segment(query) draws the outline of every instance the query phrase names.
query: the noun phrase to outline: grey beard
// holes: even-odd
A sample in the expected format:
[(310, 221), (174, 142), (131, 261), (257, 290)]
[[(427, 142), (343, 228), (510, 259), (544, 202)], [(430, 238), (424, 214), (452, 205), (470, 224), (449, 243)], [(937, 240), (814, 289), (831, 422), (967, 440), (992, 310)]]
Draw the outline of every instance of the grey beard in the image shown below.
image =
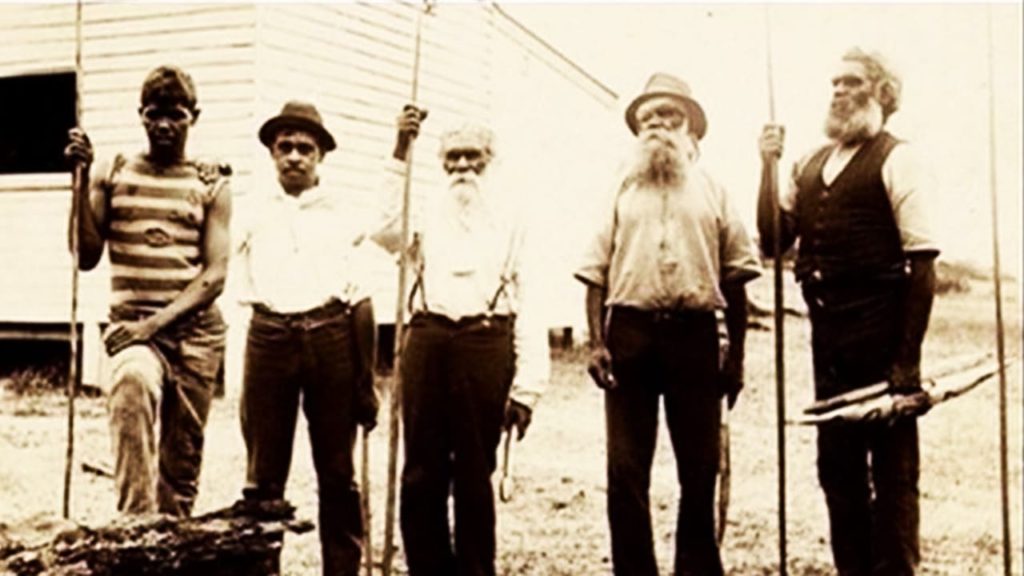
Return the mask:
[(461, 182), (457, 182), (460, 176), (456, 175), (449, 176), (449, 188), (457, 204), (464, 207), (473, 204), (480, 200), (482, 182), (480, 177), (474, 174), (465, 175), (467, 181)]
[(881, 107), (878, 102), (872, 99), (862, 106), (857, 107), (851, 114), (844, 118), (830, 111), (825, 121), (825, 133), (831, 139), (843, 144), (848, 144), (867, 139), (879, 134), (884, 122)]
[(637, 168), (634, 173), (640, 183), (652, 187), (660, 188), (675, 186), (685, 180), (688, 165), (678, 150), (665, 143), (652, 148), (642, 147)]

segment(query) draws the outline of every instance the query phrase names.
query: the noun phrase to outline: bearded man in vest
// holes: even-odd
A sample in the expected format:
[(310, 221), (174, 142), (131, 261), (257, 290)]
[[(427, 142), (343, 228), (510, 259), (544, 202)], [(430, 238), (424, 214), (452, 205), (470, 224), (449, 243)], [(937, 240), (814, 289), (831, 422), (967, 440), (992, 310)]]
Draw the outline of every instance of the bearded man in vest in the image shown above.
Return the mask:
[[(495, 508), (491, 477), (496, 468), (496, 453), (503, 427), (522, 440), (550, 371), (547, 329), (539, 314), (537, 277), (522, 220), (514, 214), (515, 199), (502, 194), (494, 177), (494, 136), (489, 128), (471, 122), (441, 134), (440, 162), (445, 186), (430, 196), (413, 223), (412, 246), (400, 245), (400, 193), (409, 146), (419, 132), (425, 112), (409, 104), (399, 116), (395, 147), (386, 167), (386, 190), (392, 199), (384, 213), (390, 217), (373, 239), (389, 251), (409, 250), (416, 279), (408, 301), (412, 312), (400, 361), (404, 456), (400, 495), (400, 524), (410, 576), (493, 576), (495, 572)], [(454, 531), (449, 525), (449, 495), (454, 500)]]
[[(150, 72), (143, 83), (139, 116), (149, 141), (148, 151), (130, 156), (119, 155), (96, 166), (78, 193), (88, 194), (78, 204), (79, 265), (82, 270), (93, 270), (108, 245), (112, 281), (110, 323), (103, 336), (107, 356), (102, 361), (101, 387), (107, 394), (119, 511), (126, 514), (160, 513), (188, 517), (197, 495), (205, 426), (224, 349), (225, 325), (214, 301), (223, 290), (230, 248), (229, 227), (231, 204), (227, 165), (191, 160), (186, 154), (187, 135), (199, 116), (195, 86), (190, 76), (178, 67), (161, 66)], [(74, 128), (64, 154), (75, 163), (92, 164), (94, 150), (84, 130)]]
[[(809, 153), (794, 166), (788, 192), (781, 197), (781, 249), (787, 250), (800, 238), (795, 274), (810, 310), (816, 398), (821, 401), (880, 381), (889, 381), (892, 392), (910, 399), (920, 398), (920, 354), (934, 296), (934, 260), (939, 253), (926, 214), (927, 188), (911, 147), (884, 130), (887, 119), (899, 108), (901, 81), (881, 56), (854, 48), (843, 54), (832, 79), (833, 95), (824, 131), (832, 142)], [(840, 576), (882, 575), (893, 576), (912, 575), (919, 562), (918, 507), (919, 452), (916, 416), (927, 410), (927, 403), (910, 400), (904, 414), (893, 422), (849, 422), (821, 424), (818, 433), (818, 476), (828, 505), (834, 561)], [(765, 255), (773, 256), (771, 185), (764, 170), (758, 202), (758, 226)], [(769, 124), (760, 138), (760, 151), (765, 165), (783, 152), (783, 127)]]

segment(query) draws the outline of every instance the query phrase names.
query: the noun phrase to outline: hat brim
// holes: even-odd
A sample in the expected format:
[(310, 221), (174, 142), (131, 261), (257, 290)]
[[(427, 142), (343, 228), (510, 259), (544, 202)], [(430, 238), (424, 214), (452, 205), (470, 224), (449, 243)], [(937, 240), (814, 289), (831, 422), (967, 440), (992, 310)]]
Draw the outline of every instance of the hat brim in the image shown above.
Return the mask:
[(324, 153), (331, 151), (336, 148), (336, 143), (332, 135), (322, 126), (305, 118), (279, 115), (267, 120), (261, 127), (258, 134), (261, 142), (270, 149), (278, 132), (284, 129), (297, 129), (313, 134)]
[(636, 117), (636, 111), (642, 104), (653, 98), (660, 97), (668, 97), (678, 100), (686, 107), (691, 131), (700, 141), (706, 133), (707, 125), (706, 116), (700, 104), (694, 99), (672, 92), (649, 92), (641, 95), (634, 99), (626, 110), (625, 117), (627, 125), (635, 136), (639, 131), (639, 123)]

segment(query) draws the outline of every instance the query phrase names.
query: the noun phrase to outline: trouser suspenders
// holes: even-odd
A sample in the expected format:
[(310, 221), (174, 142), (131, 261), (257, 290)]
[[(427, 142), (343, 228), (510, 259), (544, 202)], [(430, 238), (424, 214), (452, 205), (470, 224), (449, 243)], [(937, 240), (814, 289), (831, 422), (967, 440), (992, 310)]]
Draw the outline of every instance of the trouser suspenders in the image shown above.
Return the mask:
[[(500, 298), (506, 294), (508, 285), (512, 280), (512, 269), (515, 264), (522, 239), (521, 237), (522, 231), (518, 229), (512, 236), (510, 245), (502, 269), (498, 286), (487, 304), (485, 316), (492, 316), (495, 312)], [(417, 263), (416, 278), (410, 291), (407, 303), (407, 307), (410, 314), (414, 312), (413, 304), (415, 297), (419, 294), (422, 311), (430, 312), (425, 295), (425, 283), (424, 279), (425, 261), (421, 239), (417, 236), (414, 240), (410, 250), (414, 252)]]

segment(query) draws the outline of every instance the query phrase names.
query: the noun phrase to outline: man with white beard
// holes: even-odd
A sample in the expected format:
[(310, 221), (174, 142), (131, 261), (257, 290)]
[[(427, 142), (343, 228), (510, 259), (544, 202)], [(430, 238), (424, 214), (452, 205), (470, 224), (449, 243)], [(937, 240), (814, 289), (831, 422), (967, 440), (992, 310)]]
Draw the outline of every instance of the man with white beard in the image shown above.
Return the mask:
[[(746, 325), (746, 283), (761, 274), (756, 251), (724, 188), (697, 165), (698, 143), (707, 130), (706, 116), (685, 82), (667, 74), (653, 74), (644, 91), (627, 109), (625, 121), (637, 139), (637, 157), (629, 174), (617, 187), (617, 193), (575, 276), (586, 285), (586, 307), (592, 351), (588, 371), (605, 393), (609, 523), (614, 573), (618, 576), (657, 576), (649, 502), (650, 475), (657, 437), (659, 402), (664, 397), (666, 419), (675, 454), (681, 493), (675, 537), (675, 575), (721, 576), (723, 569), (715, 537), (713, 504), (719, 457), (721, 401), (724, 394), (731, 409), (741, 389)], [(730, 343), (727, 354), (720, 363), (716, 310), (724, 310)]]
[[(883, 129), (887, 120), (899, 107), (901, 82), (880, 56), (853, 48), (842, 57), (832, 81), (833, 97), (824, 131), (832, 142), (811, 152), (795, 165), (788, 193), (781, 198), (781, 250), (786, 251), (800, 238), (795, 270), (810, 311), (816, 398), (822, 400), (881, 381), (889, 381), (893, 393), (907, 395), (908, 413), (893, 422), (828, 423), (818, 427), (818, 473), (829, 511), (833, 557), (840, 576), (880, 575), (893, 576), (912, 575), (919, 560), (918, 529), (918, 488), (919, 460), (916, 416), (927, 410), (920, 387), (920, 354), (933, 300), (935, 276), (933, 261), (939, 253), (925, 214), (927, 190), (909, 147)], [(758, 226), (764, 253), (773, 255), (772, 186), (764, 170), (758, 202)], [(783, 127), (769, 124), (761, 135), (760, 150), (765, 166), (783, 153)]]
[[(531, 422), (532, 411), (549, 377), (550, 367), (546, 325), (538, 315), (535, 286), (527, 262), (524, 230), (492, 181), (494, 150), (492, 131), (480, 125), (467, 125), (442, 134), (440, 155), (448, 186), (429, 199), (409, 250), (416, 278), (408, 301), (412, 312), (400, 364), (405, 459), (401, 481), (400, 523), (410, 576), (493, 576), (495, 572), (495, 509), (491, 478), (496, 466), (496, 453), (503, 427), (521, 440)], [(407, 153), (425, 114), (411, 104), (399, 116), (395, 149), (387, 167), (392, 198), (399, 198)], [(392, 204), (390, 225), (372, 238), (392, 253), (401, 249), (398, 202)], [(448, 495), (454, 498), (454, 542), (448, 522)]]

